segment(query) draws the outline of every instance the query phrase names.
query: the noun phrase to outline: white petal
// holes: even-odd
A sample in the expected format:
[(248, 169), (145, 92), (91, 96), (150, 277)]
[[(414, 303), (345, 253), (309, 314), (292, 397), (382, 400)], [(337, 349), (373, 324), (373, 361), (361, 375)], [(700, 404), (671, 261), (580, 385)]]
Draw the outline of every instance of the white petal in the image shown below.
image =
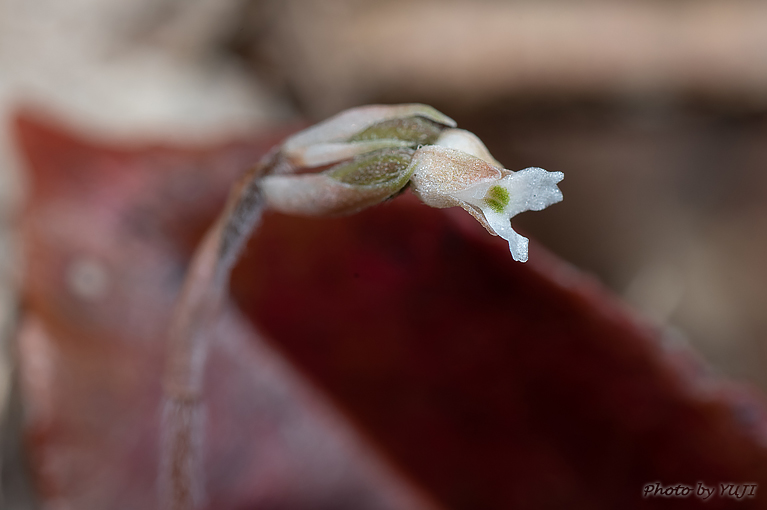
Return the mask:
[(528, 210), (539, 211), (555, 203), (560, 202), (563, 198), (562, 194), (557, 185), (564, 177), (563, 172), (549, 172), (541, 168), (531, 167), (514, 173), (504, 178), (498, 183), (506, 188), (510, 195), (510, 202), (506, 209), (510, 217)]
[(489, 224), (499, 236), (508, 241), (511, 254), (514, 260), (521, 262), (526, 262), (528, 258), (528, 248), (529, 240), (525, 237), (519, 234), (511, 228), (510, 218), (502, 213), (497, 213), (486, 208), (482, 210)]
[[(514, 260), (525, 262), (528, 257), (528, 239), (515, 232), (511, 226), (511, 218), (517, 214), (530, 210), (541, 210), (549, 205), (562, 201), (562, 194), (556, 184), (562, 180), (564, 176), (561, 172), (549, 172), (540, 168), (532, 167), (511, 174), (497, 180), (480, 183), (467, 189), (451, 193), (454, 198), (475, 206), (481, 210), (491, 228), (500, 236), (507, 240)], [(509, 192), (509, 201), (501, 211), (495, 211), (485, 201), (488, 191), (494, 186), (501, 186)]]

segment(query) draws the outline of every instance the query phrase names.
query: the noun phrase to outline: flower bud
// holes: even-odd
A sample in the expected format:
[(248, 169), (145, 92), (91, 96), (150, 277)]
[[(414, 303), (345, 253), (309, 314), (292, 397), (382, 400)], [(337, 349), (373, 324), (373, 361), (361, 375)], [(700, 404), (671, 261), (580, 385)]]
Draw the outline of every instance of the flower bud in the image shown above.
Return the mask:
[(402, 105), (370, 105), (347, 110), (296, 134), (287, 139), (283, 144), (281, 150), (284, 157), (295, 167), (315, 167), (335, 163), (365, 153), (386, 148), (416, 148), (420, 145), (433, 143), (447, 126), (452, 127), (456, 125), (454, 121), (430, 106), (419, 104), (406, 104)]
[(270, 175), (262, 178), (260, 186), (268, 208), (287, 214), (318, 216), (350, 214), (383, 201), (398, 193), (407, 185), (413, 170), (411, 162), (415, 150), (406, 148), (393, 149), (389, 148), (367, 153), (333, 167), (321, 173), (293, 175)]

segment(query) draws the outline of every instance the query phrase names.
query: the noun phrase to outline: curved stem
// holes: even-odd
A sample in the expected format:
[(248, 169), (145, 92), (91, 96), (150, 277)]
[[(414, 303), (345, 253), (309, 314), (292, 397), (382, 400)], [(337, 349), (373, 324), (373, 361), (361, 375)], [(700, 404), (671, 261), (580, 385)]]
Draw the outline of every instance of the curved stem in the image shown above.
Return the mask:
[(172, 316), (168, 340), (168, 355), (164, 378), (163, 420), (161, 425), (160, 466), (159, 481), (161, 509), (189, 510), (200, 507), (204, 499), (202, 458), (203, 432), (202, 390), (208, 338), (226, 292), (230, 273), (242, 249), (261, 216), (264, 204), (259, 187), (260, 177), (285, 163), (274, 149), (233, 187), (224, 210), (205, 235), (193, 256), (183, 287)]

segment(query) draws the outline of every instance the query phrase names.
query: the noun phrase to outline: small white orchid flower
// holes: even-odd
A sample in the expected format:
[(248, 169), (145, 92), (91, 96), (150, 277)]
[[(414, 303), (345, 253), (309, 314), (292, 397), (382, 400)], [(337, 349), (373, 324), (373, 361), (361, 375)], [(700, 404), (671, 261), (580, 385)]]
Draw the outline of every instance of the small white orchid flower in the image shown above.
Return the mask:
[(512, 230), (510, 219), (514, 216), (528, 210), (538, 211), (562, 200), (562, 194), (557, 185), (564, 177), (563, 172), (549, 172), (539, 167), (530, 167), (507, 175), (496, 181), (484, 182), (453, 194), (455, 198), (480, 209), (491, 228), (498, 235), (508, 241), (513, 260), (524, 262), (528, 259), (528, 239)]
[[(470, 213), (491, 233), (507, 239), (513, 259), (524, 262), (528, 256), (528, 239), (516, 233), (511, 226), (511, 217), (528, 210), (540, 210), (563, 199), (557, 183), (563, 179), (562, 172), (548, 172), (540, 168), (530, 168), (515, 172), (503, 168), (476, 135), (456, 127), (453, 120), (429, 106), (420, 104), (365, 106), (348, 110), (288, 138), (280, 147), (277, 160), (287, 164), (284, 168), (278, 165), (260, 179), (259, 187), (267, 208), (289, 214), (320, 216), (350, 214), (394, 196), (410, 183), (412, 190), (428, 205), (439, 208), (460, 206)], [(296, 169), (321, 167), (330, 164), (336, 165), (322, 172), (296, 175), (290, 173)]]
[[(415, 194), (428, 205), (439, 208), (460, 206), (475, 217), (491, 234), (500, 236), (508, 241), (512, 256), (516, 261), (525, 262), (528, 257), (528, 239), (515, 232), (511, 226), (511, 217), (528, 210), (540, 210), (562, 200), (562, 194), (557, 185), (564, 177), (561, 172), (549, 172), (540, 168), (528, 168), (515, 173), (489, 163), (489, 152), (474, 148), (475, 155), (453, 148), (434, 145), (419, 149), (412, 158), (415, 170), (411, 178), (411, 185)], [(463, 148), (467, 148), (464, 136), (457, 145)]]

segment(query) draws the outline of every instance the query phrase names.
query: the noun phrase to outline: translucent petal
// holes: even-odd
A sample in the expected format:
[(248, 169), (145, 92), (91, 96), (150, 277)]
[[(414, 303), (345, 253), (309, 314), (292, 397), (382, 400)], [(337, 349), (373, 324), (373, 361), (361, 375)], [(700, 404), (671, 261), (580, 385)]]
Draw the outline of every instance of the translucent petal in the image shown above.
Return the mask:
[(562, 194), (556, 184), (564, 178), (563, 172), (549, 172), (541, 168), (531, 167), (508, 175), (498, 180), (489, 182), (483, 182), (461, 191), (450, 193), (456, 198), (463, 200), (483, 209), (487, 207), (484, 201), (489, 189), (494, 186), (500, 186), (507, 190), (509, 195), (509, 202), (504, 208), (504, 213), (510, 218), (519, 213), (530, 210), (538, 211), (562, 200)]
[(549, 172), (541, 168), (531, 167), (514, 173), (504, 178), (498, 183), (506, 188), (509, 192), (511, 199), (507, 209), (508, 213), (512, 216), (528, 210), (539, 211), (555, 203), (560, 202), (563, 198), (561, 191), (556, 185), (564, 178), (563, 172)]

